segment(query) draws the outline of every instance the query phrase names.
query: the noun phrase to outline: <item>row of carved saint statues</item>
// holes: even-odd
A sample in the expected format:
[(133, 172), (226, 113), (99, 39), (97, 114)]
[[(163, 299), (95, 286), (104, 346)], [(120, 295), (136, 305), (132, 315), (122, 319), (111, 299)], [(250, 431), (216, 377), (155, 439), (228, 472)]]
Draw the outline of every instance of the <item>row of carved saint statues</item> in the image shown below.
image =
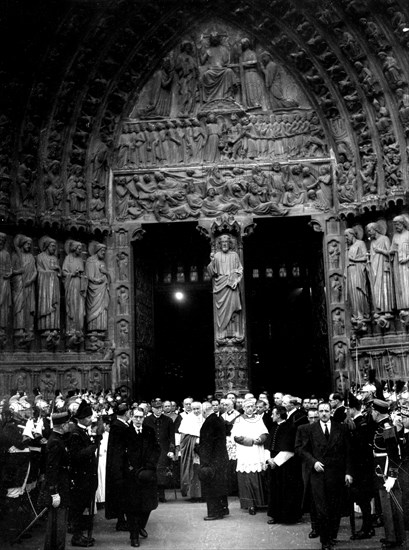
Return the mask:
[[(409, 326), (409, 217), (405, 215), (398, 215), (393, 220), (394, 233), (391, 242), (387, 234), (387, 223), (383, 220), (370, 223), (366, 226), (366, 233), (370, 242), (369, 252), (363, 238), (363, 228), (358, 225), (345, 230), (345, 237), (347, 249), (345, 266), (347, 303), (351, 314), (352, 324), (357, 332), (365, 332), (371, 317), (372, 309), (374, 320), (380, 328), (385, 330), (389, 328), (394, 311), (398, 310), (401, 323), (405, 326)], [(331, 268), (331, 254), (333, 263), (338, 253), (335, 241), (330, 248), (329, 252)]]
[(158, 165), (172, 165), (235, 160), (269, 159), (287, 157), (296, 158), (324, 156), (327, 152), (324, 136), (316, 114), (312, 110), (270, 114), (255, 114), (240, 118), (235, 113), (228, 117), (217, 116), (210, 112), (204, 120), (180, 118), (155, 121), (126, 122), (117, 147), (117, 168), (135, 168)]
[(63, 283), (65, 300), (65, 329), (68, 345), (78, 345), (83, 341), (85, 326), (89, 334), (102, 334), (107, 330), (110, 278), (104, 261), (106, 249), (105, 245), (95, 242), (90, 243), (89, 248), (90, 255), (84, 263), (83, 247), (80, 242), (69, 240), (65, 243), (66, 256), (61, 268), (57, 255), (57, 242), (46, 235), (39, 240), (40, 253), (35, 257), (32, 252), (32, 238), (19, 234), (13, 238), (14, 249), (11, 254), (7, 251), (8, 236), (0, 232), (0, 345), (4, 347), (10, 327), (13, 327), (14, 341), (20, 348), (29, 347), (34, 338), (35, 328), (41, 333), (50, 348), (59, 341), (59, 332), (62, 327), (61, 318), (61, 279)]

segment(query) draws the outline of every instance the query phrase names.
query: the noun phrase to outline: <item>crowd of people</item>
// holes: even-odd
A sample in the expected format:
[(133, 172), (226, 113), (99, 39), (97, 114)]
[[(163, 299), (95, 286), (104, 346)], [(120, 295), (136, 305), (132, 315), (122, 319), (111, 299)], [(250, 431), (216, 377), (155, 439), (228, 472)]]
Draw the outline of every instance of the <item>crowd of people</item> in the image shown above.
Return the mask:
[[(409, 526), (409, 394), (406, 384), (397, 381), (393, 392), (384, 393), (380, 384), (375, 380), (343, 395), (333, 392), (328, 398), (302, 398), (281, 392), (239, 396), (232, 392), (221, 398), (209, 395), (199, 401), (187, 396), (181, 405), (158, 397), (148, 402), (133, 402), (126, 388), (98, 393), (76, 390), (64, 397), (58, 390), (53, 400), (46, 400), (37, 389), (31, 401), (23, 392), (16, 392), (2, 403), (0, 441), (1, 536), (11, 543), (31, 536), (26, 524), (35, 511), (33, 524), (47, 518), (44, 550), (64, 549), (67, 530), (72, 535), (71, 546), (94, 547), (93, 516), (99, 508), (107, 519), (116, 519), (115, 530), (129, 532), (131, 547), (138, 547), (146, 536), (150, 512), (166, 501), (166, 489), (180, 490), (183, 498), (192, 503), (205, 502), (207, 506), (205, 521), (221, 520), (229, 514), (229, 497), (238, 496), (241, 508), (251, 515), (267, 512), (267, 524), (297, 524), (306, 511), (310, 514), (311, 525), (310, 538), (320, 538), (322, 550), (332, 550), (336, 543), (341, 516), (351, 516), (351, 539), (369, 539), (375, 535), (375, 528), (384, 527), (383, 548), (394, 548), (404, 544)], [(358, 506), (363, 517), (360, 530), (355, 530), (355, 512)]]

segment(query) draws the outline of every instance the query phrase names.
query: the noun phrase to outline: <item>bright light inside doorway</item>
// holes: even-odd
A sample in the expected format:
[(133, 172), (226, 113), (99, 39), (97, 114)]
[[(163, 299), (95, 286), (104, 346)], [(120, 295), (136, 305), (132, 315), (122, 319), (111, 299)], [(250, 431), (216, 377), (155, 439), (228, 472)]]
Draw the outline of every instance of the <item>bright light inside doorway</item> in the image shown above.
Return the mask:
[(185, 294), (182, 292), (178, 291), (174, 293), (174, 295), (175, 299), (180, 302), (184, 300), (185, 298)]

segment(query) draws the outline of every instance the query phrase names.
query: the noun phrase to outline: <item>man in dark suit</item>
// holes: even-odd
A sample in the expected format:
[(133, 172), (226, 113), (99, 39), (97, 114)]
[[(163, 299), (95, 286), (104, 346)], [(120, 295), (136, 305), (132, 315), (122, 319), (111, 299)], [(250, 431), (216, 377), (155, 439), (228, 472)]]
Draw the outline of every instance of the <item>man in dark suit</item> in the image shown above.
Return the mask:
[(341, 511), (341, 499), (344, 485), (352, 484), (350, 446), (349, 435), (345, 426), (335, 422), (331, 422), (330, 409), (329, 403), (323, 402), (318, 406), (319, 421), (310, 425), (306, 428), (297, 431), (295, 450), (301, 458), (308, 466), (310, 473), (309, 479), (320, 526), (320, 538), (323, 550), (332, 550), (339, 526)]
[(110, 426), (107, 451), (106, 476), (105, 518), (110, 519), (117, 518), (116, 531), (128, 531), (124, 513), (123, 498), (125, 487), (125, 468), (126, 446), (126, 436), (129, 425), (129, 405), (125, 402), (116, 402), (114, 410), (115, 417)]
[(203, 519), (206, 521), (222, 519), (224, 516), (229, 514), (227, 494), (228, 494), (227, 476), (228, 462), (228, 455), (226, 445), (226, 434), (225, 423), (223, 419), (215, 414), (211, 403), (205, 402), (202, 407), (202, 412), (205, 419), (200, 431), (199, 446), (200, 466), (199, 477), (201, 481), (202, 496), (206, 500), (207, 506), (207, 516)]
[(92, 439), (88, 433), (88, 428), (92, 422), (92, 417), (93, 413), (90, 405), (83, 399), (79, 406), (75, 416), (77, 422), (73, 427), (67, 442), (67, 446), (70, 462), (70, 477), (71, 481), (70, 500), (70, 516), (73, 532), (73, 536), (71, 542), (72, 546), (83, 547), (89, 547), (94, 545), (94, 539), (83, 535), (84, 526), (82, 516), (86, 508), (90, 508), (93, 502), (98, 483), (97, 472), (97, 462), (96, 453), (101, 434), (99, 433)]
[(152, 428), (144, 424), (144, 413), (143, 409), (138, 408), (133, 411), (132, 423), (128, 429), (126, 438), (125, 497), (125, 507), (131, 542), (131, 547), (139, 547), (139, 535), (141, 531), (146, 534), (145, 528), (149, 518), (150, 512), (158, 507), (158, 500), (156, 470), (161, 450), (156, 438), (155, 433)]
[(159, 502), (166, 503), (165, 494), (165, 488), (168, 482), (167, 474), (172, 465), (175, 449), (175, 425), (171, 418), (163, 414), (163, 405), (161, 399), (156, 399), (151, 402), (152, 414), (146, 417), (143, 424), (150, 427), (154, 430), (158, 444), (160, 445), (161, 451), (157, 467), (158, 490)]

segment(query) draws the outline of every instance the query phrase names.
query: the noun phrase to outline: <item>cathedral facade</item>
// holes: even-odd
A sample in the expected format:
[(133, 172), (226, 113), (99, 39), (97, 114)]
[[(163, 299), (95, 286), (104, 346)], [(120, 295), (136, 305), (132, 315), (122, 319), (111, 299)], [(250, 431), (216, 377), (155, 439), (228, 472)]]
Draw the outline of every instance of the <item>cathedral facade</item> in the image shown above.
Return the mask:
[[(30, 393), (37, 386), (47, 397), (57, 390), (127, 386), (137, 395), (153, 394), (156, 389), (200, 387), (202, 379), (209, 394), (294, 383), (298, 389), (344, 390), (365, 380), (372, 369), (385, 383), (408, 379), (409, 277), (408, 141), (409, 131), (409, 7), (404, 0), (223, 0), (112, 1), (70, 0), (58, 4), (45, 0), (33, 7), (19, 1), (9, 5), (2, 23), (4, 37), (19, 36), (15, 48), (2, 62), (0, 154), (0, 395), (16, 389)], [(181, 311), (183, 299), (191, 297), (191, 310)], [(166, 300), (181, 300), (177, 308)]]

